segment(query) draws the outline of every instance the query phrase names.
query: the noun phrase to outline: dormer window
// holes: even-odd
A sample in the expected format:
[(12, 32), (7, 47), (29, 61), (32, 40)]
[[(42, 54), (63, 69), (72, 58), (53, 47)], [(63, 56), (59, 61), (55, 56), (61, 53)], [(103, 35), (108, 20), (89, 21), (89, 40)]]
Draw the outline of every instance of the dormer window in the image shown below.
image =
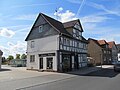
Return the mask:
[(81, 30), (79, 23), (78, 25), (77, 23), (74, 27), (79, 30)]
[(43, 32), (43, 25), (42, 25), (40, 26), (39, 27), (39, 33)]

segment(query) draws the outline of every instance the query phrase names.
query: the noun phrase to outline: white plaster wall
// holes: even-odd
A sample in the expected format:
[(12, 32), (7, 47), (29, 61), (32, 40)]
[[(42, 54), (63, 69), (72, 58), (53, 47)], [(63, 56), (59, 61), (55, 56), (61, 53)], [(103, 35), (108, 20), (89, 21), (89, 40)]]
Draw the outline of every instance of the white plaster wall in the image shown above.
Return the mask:
[(43, 57), (43, 70), (46, 70), (47, 68), (47, 62), (46, 57)]
[[(39, 58), (37, 53), (31, 53), (27, 54), (27, 69), (39, 69)], [(30, 55), (35, 55), (35, 62), (30, 62)]]
[[(55, 53), (55, 56), (56, 54), (56, 49), (57, 51), (59, 47), (58, 44), (58, 39), (59, 35), (54, 35), (56, 36), (51, 36), (43, 38), (32, 40), (28, 41), (27, 44), (27, 69), (33, 69), (31, 68), (35, 69), (39, 69), (39, 54), (48, 53)], [(53, 70), (57, 71), (57, 60), (56, 56), (54, 58), (53, 56)], [(44, 57), (43, 60), (43, 69), (46, 70), (46, 64), (47, 66), (46, 61), (46, 57)], [(30, 62), (30, 55), (35, 55), (35, 62)], [(35, 47), (33, 48), (31, 48), (31, 41), (35, 41)]]
[(120, 61), (120, 53), (118, 53), (118, 61)]
[[(59, 35), (53, 35), (55, 36), (51, 36), (43, 38), (31, 40), (27, 41), (27, 53), (34, 52), (40, 52), (53, 51), (58, 50), (58, 40), (57, 42)], [(34, 41), (35, 43), (35, 47), (33, 48), (31, 48), (31, 41)]]
[(56, 71), (57, 71), (57, 57), (55, 55), (53, 58), (53, 70)]

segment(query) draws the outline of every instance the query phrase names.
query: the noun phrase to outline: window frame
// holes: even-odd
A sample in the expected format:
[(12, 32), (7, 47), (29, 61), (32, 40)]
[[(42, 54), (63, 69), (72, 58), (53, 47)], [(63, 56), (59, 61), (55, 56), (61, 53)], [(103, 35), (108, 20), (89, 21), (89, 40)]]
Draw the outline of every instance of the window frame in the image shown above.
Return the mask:
[(35, 62), (35, 55), (30, 55), (30, 62)]
[(40, 25), (39, 28), (39, 33), (43, 32), (43, 25)]

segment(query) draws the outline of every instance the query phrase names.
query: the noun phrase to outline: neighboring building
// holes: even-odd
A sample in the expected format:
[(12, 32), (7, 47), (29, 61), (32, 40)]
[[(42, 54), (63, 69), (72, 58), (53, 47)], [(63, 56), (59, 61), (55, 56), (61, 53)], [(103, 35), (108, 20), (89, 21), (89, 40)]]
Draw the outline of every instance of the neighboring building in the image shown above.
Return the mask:
[(120, 61), (120, 44), (117, 44), (118, 54), (118, 61)]
[(117, 46), (114, 41), (110, 41), (112, 42), (107, 42), (109, 45), (109, 47), (112, 51), (112, 62), (117, 61), (118, 57), (117, 59), (118, 55), (118, 51)]
[(3, 52), (0, 50), (0, 68), (1, 70), (1, 66), (2, 58)]
[(16, 67), (26, 67), (26, 59), (12, 59), (14, 60), (10, 60), (9, 65)]
[(44, 14), (40, 13), (34, 24), (25, 41), (27, 41), (27, 69), (41, 70), (54, 71), (59, 71), (57, 72), (68, 71), (74, 69), (78, 69), (87, 65), (87, 46), (88, 42), (87, 41), (82, 35), (83, 30), (81, 24), (79, 20), (69, 21), (71, 22), (62, 23)]
[(90, 63), (94, 64), (95, 65), (106, 64), (110, 64), (111, 62), (111, 57), (112, 59), (111, 54), (112, 56), (111, 51), (110, 47), (109, 49), (108, 43), (104, 40), (97, 40), (89, 38), (88, 41), (89, 42), (88, 47), (88, 56), (90, 59)]

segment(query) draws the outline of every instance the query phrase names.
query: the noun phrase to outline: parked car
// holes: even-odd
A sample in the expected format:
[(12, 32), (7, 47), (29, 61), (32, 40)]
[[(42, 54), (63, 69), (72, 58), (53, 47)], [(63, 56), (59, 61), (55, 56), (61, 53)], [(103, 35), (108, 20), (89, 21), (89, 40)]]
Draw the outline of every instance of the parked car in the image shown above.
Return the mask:
[(119, 61), (115, 63), (114, 66), (114, 71), (118, 71), (116, 72), (120, 71), (120, 61)]

